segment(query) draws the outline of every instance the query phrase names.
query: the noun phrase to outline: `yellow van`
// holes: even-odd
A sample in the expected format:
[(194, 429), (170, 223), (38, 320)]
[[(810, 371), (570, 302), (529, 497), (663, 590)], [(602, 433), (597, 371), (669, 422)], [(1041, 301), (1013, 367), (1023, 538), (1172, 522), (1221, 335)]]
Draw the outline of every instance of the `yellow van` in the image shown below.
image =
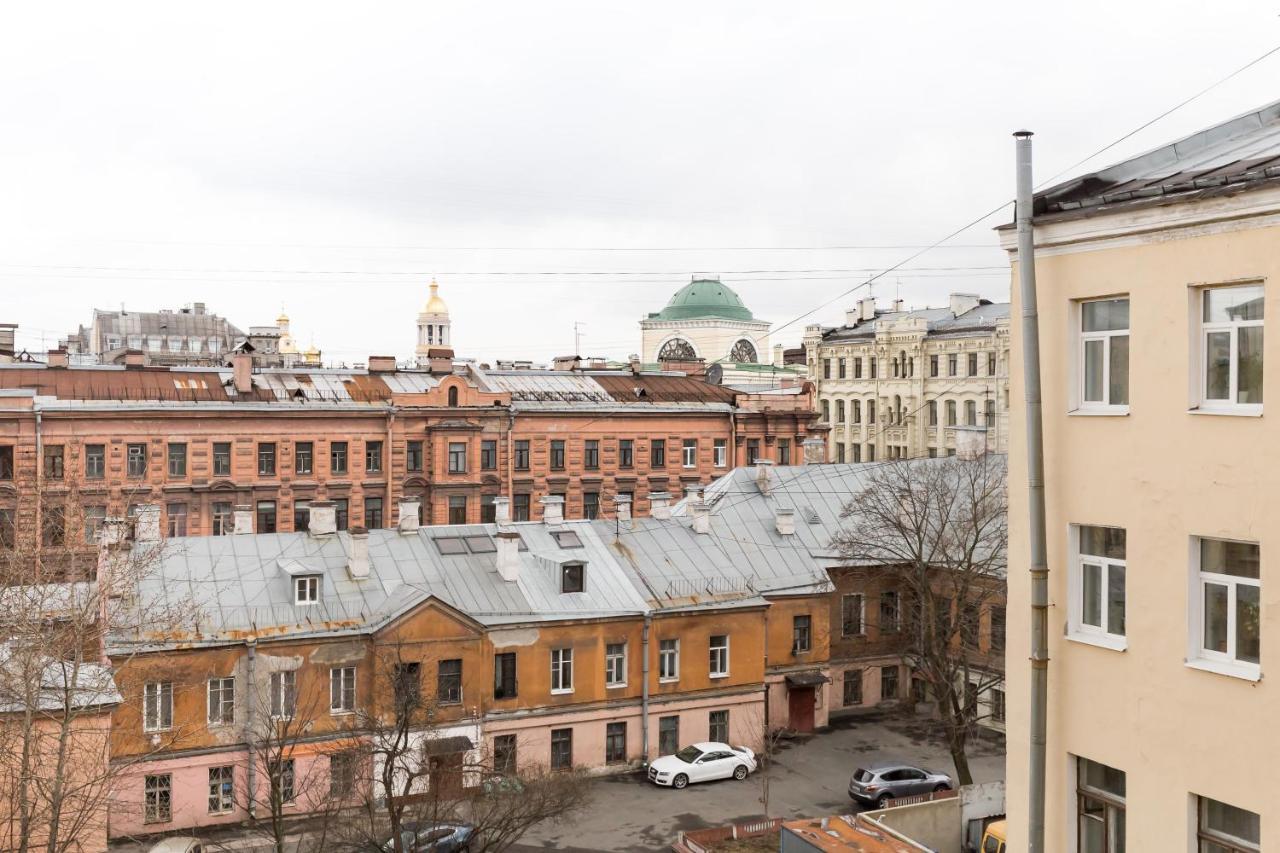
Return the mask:
[(986, 829), (982, 838), (981, 853), (1006, 853), (1006, 820), (998, 820), (991, 823)]

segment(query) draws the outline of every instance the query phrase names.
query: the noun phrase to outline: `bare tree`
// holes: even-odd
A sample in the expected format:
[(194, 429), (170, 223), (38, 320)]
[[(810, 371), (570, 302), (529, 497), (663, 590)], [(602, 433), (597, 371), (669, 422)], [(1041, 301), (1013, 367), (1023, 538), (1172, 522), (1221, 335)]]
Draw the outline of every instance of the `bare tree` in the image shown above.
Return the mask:
[(848, 525), (833, 538), (833, 544), (849, 564), (878, 567), (903, 590), (908, 613), (904, 633), (904, 658), (933, 698), (960, 784), (972, 783), (966, 748), (981, 719), (979, 697), (1004, 680), (1002, 651), (994, 650), (981, 629), (981, 615), (1005, 597), (1007, 526), (1006, 471), (1004, 457), (990, 454), (971, 460), (952, 458), (881, 463), (870, 470), (864, 487), (841, 512)]
[[(136, 600), (138, 583), (156, 567), (163, 549), (155, 522), (156, 540), (148, 546), (133, 547), (122, 519), (107, 526), (99, 546), (100, 517), (86, 516), (75, 483), (61, 483), (22, 502), (16, 513), (4, 512), (0, 523), (0, 847), (18, 851), (44, 850), (48, 853), (77, 849), (87, 839), (97, 837), (105, 844), (107, 807), (113, 780), (128, 772), (140, 757), (110, 761), (111, 714), (122, 705), (143, 698), (121, 695), (113, 678), (113, 661), (106, 656), (110, 636), (140, 637), (144, 631), (181, 622), (184, 613), (175, 603), (151, 604)], [(150, 753), (175, 745), (185, 733), (173, 728), (142, 751)]]

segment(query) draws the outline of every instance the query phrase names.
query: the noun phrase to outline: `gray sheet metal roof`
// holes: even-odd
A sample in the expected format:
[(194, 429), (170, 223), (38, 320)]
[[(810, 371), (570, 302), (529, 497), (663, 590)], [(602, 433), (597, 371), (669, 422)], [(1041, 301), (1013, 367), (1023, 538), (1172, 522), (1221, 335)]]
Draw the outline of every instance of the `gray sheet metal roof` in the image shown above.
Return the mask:
[(927, 334), (931, 337), (948, 337), (990, 331), (1001, 321), (1010, 318), (1010, 304), (985, 302), (956, 317), (948, 308), (933, 308), (899, 312), (878, 312), (875, 319), (861, 322), (853, 326), (841, 326), (824, 333), (824, 342), (831, 343), (845, 341), (872, 340), (884, 324), (913, 319), (921, 319), (927, 323)]

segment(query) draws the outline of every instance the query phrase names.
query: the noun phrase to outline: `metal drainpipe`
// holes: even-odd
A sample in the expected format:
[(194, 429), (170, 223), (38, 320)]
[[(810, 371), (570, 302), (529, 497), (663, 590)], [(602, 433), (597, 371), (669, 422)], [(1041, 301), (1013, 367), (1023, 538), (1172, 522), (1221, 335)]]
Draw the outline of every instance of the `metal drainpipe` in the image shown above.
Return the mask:
[[(37, 538), (35, 543), (38, 547), (43, 542), (42, 529), (43, 479), (43, 451), (42, 428), (42, 412), (38, 403), (34, 403), (36, 457), (35, 461), (36, 477), (36, 491), (34, 503), (35, 511), (35, 521), (33, 529)], [(18, 464), (16, 457), (14, 461), (15, 475)]]
[(246, 640), (247, 655), (246, 676), (249, 700), (246, 704), (246, 740), (248, 752), (247, 769), (247, 805), (250, 821), (256, 820), (256, 793), (257, 773), (254, 737), (255, 715), (255, 705), (254, 698), (257, 694), (255, 676), (256, 640)]
[(1020, 297), (1022, 304), (1022, 321), (1025, 407), (1026, 411), (1030, 570), (1031, 578), (1031, 679), (1028, 850), (1032, 853), (1043, 853), (1045, 838), (1045, 807), (1048, 658), (1047, 640), (1048, 610), (1048, 565), (1047, 561), (1043, 434), (1037, 303), (1034, 250), (1031, 131), (1015, 132), (1016, 149), (1017, 198), (1015, 215), (1017, 234)]
[(642, 747), (645, 765), (648, 765), (650, 758), (649, 729), (649, 699), (650, 687), (649, 683), (650, 665), (650, 636), (652, 620), (651, 612), (646, 612), (644, 616), (642, 634)]
[(736, 422), (736, 411), (737, 405), (735, 396), (735, 402), (729, 413), (729, 456), (725, 463), (727, 463), (731, 460), (734, 464), (727, 467), (731, 470), (737, 466)]
[(383, 516), (384, 521), (390, 518), (395, 503), (393, 493), (394, 476), (392, 476), (393, 444), (393, 431), (395, 416), (395, 408), (393, 404), (389, 409), (387, 422), (384, 467), (387, 479), (386, 490), (386, 505)]

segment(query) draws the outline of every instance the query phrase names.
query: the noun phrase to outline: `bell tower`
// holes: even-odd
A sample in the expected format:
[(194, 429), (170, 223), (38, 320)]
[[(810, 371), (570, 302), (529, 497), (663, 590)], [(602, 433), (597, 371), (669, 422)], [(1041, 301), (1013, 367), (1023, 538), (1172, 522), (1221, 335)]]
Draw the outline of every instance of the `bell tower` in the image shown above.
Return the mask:
[(418, 367), (424, 369), (431, 368), (431, 351), (437, 351), (438, 358), (444, 355), (438, 350), (449, 350), (448, 355), (443, 357), (452, 358), (451, 331), (448, 307), (438, 294), (438, 283), (433, 279), (430, 285), (430, 295), (422, 311), (418, 314), (417, 321), (418, 336), (415, 351), (415, 362)]

